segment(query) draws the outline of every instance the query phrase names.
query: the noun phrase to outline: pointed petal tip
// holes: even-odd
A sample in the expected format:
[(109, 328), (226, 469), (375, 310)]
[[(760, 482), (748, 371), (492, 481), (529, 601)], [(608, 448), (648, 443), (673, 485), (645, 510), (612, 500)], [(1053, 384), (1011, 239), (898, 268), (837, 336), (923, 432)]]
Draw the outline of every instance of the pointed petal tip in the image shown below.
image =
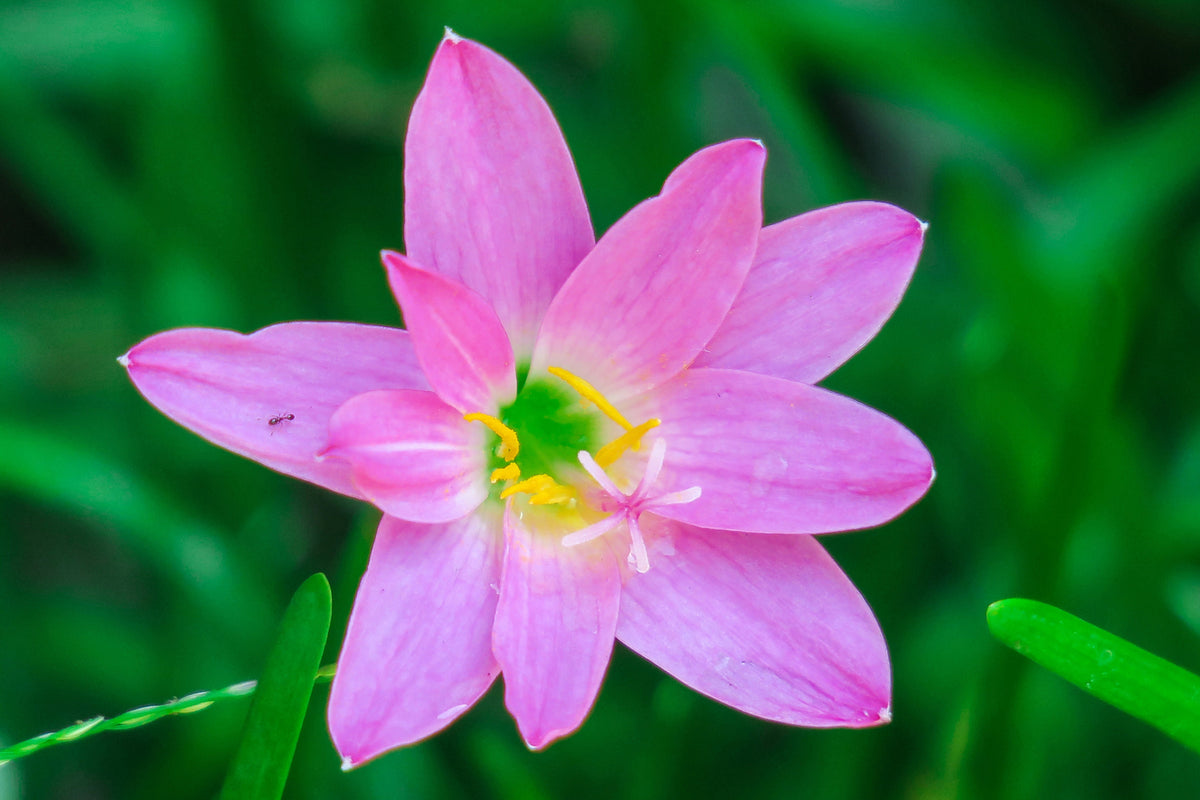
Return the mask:
[(573, 733), (575, 729), (566, 730), (556, 729), (554, 730), (538, 730), (530, 731), (520, 730), (521, 736), (527, 748), (532, 752), (542, 752), (552, 744), (562, 738)]
[(924, 235), (929, 228), (930, 224), (928, 221), (919, 220), (918, 218), (918, 222), (920, 226), (922, 235)]
[(398, 268), (405, 264), (406, 260), (403, 255), (393, 250), (385, 249), (380, 252), (381, 261), (385, 269)]
[(767, 151), (764, 142), (759, 139), (744, 138), (731, 140), (717, 147), (724, 147), (736, 152), (739, 156), (750, 159), (751, 158), (765, 161)]
[(444, 29), (443, 43), (448, 43), (452, 45), (462, 44), (465, 39), (453, 31), (449, 26), (445, 26)]
[(887, 724), (891, 722), (893, 717), (890, 705), (888, 705), (879, 710), (877, 719), (880, 724)]
[(127, 353), (117, 357), (116, 361), (123, 367), (127, 369), (129, 368), (131, 364), (130, 353)]
[(382, 250), (381, 255), (381, 260), (388, 275), (400, 278), (413, 274), (426, 275), (434, 275), (438, 274), (415, 263), (404, 254), (391, 250)]
[(341, 763), (341, 770), (344, 772), (348, 772), (360, 765), (348, 756), (344, 756)]

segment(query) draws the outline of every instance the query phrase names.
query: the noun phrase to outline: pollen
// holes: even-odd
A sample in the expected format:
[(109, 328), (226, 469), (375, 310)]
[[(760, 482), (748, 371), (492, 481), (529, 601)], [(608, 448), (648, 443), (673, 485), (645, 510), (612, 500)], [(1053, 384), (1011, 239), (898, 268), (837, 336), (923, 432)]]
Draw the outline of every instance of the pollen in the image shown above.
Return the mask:
[[(464, 415), (463, 419), (469, 422), (473, 421), (482, 423), (500, 438), (501, 443), (497, 451), (498, 456), (508, 462), (512, 462), (517, 456), (519, 452), (519, 443), (516, 431), (507, 426), (498, 419), (490, 415), (476, 412), (472, 412)], [(497, 480), (493, 477), (493, 483)]]
[(530, 505), (537, 505), (564, 504), (571, 506), (576, 498), (576, 492), (572, 487), (559, 484), (555, 484), (533, 494), (530, 498)]
[(624, 429), (622, 434), (598, 450), (594, 458), (600, 466), (606, 468), (614, 463), (628, 450), (638, 450), (643, 436), (649, 431), (661, 424), (661, 419), (652, 418), (636, 426), (632, 425), (595, 387), (585, 380), (560, 367), (550, 366), (547, 371), (565, 382), (584, 399), (596, 405), (599, 410)]
[(615, 439), (602, 447), (595, 454), (595, 462), (605, 469), (615, 463), (628, 449), (638, 450), (643, 435), (661, 424), (661, 419), (653, 418), (635, 427), (631, 427)]
[(634, 427), (597, 389), (585, 380), (562, 368), (551, 366), (546, 371), (565, 382), (585, 399), (595, 404), (599, 410), (628, 432)]
[(546, 474), (538, 474), (510, 486), (503, 490), (500, 494), (500, 499), (505, 499), (519, 493), (527, 493), (531, 495), (529, 502), (533, 505), (563, 504), (569, 503), (575, 499), (577, 493), (570, 487), (559, 484), (550, 476)]
[(546, 474), (538, 474), (510, 486), (503, 490), (500, 494), (500, 499), (506, 499), (511, 496), (518, 493), (536, 493), (557, 485), (553, 478)]
[(490, 476), (490, 482), (494, 484), (500, 481), (519, 480), (521, 473), (519, 466), (515, 463), (508, 463), (505, 467), (494, 469)]

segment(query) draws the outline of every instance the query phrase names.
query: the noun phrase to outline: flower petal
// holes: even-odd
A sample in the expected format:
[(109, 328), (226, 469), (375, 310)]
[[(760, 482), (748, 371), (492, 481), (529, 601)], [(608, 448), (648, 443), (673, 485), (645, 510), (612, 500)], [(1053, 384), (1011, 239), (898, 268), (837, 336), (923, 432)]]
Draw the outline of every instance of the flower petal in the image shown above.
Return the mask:
[(752, 259), (761, 222), (761, 183), (765, 152), (759, 141), (737, 140), (704, 149), (684, 162), (668, 179), (661, 194), (638, 205), (614, 225), (572, 275), (552, 303), (535, 347), (533, 371), (556, 365), (583, 377), (614, 401), (649, 389), (676, 374), (692, 361), (717, 330), (740, 289)]
[(358, 395), (341, 406), (331, 419), (329, 445), (321, 455), (350, 463), (355, 484), (360, 493), (386, 513), (409, 521), (433, 523), (458, 519), (478, 507), (487, 496), (486, 461), (483, 427), (466, 422), (461, 414), (429, 391), (378, 391)]
[(405, 146), (405, 237), (408, 255), (412, 260), (470, 287), (488, 299), (506, 328), (517, 354), (527, 358), (543, 315), (558, 288), (594, 244), (591, 223), (574, 165), (554, 116), (532, 85), (509, 63), (487, 48), (448, 33), (435, 55), (426, 82), (414, 105)]
[(637, 412), (662, 419), (658, 432), (669, 444), (661, 483), (664, 490), (700, 486), (703, 494), (692, 503), (656, 508), (655, 514), (704, 527), (767, 533), (823, 533), (875, 526), (892, 519), (923, 495), (934, 477), (931, 457), (919, 440), (895, 420), (852, 400), (820, 388), (776, 378), (732, 370), (693, 369), (655, 391)]
[(891, 675), (885, 643), (875, 618), (863, 598), (814, 537), (762, 535), (706, 530), (645, 516), (650, 551), (650, 571), (632, 575), (624, 587), (617, 635), (620, 641), (693, 689), (746, 713), (783, 723), (813, 727), (864, 727), (890, 720)]
[(390, 750), (418, 741), (446, 727), (484, 694), (500, 670), (491, 650), (491, 631), (496, 609), (500, 559), (499, 515), (472, 514), (450, 523), (430, 525), (406, 522), (385, 515), (378, 531), (367, 570), (360, 584), (339, 660), (328, 707), (328, 728), (347, 769)]
[(894, 206), (875, 202), (853, 202), (812, 211), (762, 230), (754, 262), (726, 320), (695, 362), (695, 366), (742, 369), (813, 384), (833, 371), (872, 339), (895, 309), (910, 280), (923, 244), (924, 226), (914, 216)]
[(480, 295), (457, 282), (413, 265), (400, 254), (385, 251), (383, 258), (391, 286), (404, 312), (405, 325), (412, 337), (417, 356), (434, 391), (447, 403), (464, 413), (477, 412), (495, 414), (499, 406), (511, 402), (516, 392), (516, 376), (513, 352), (507, 336), (495, 312)]
[(166, 331), (144, 340), (119, 359), (140, 392), (154, 406), (180, 424), (212, 442), (282, 472), (350, 496), (361, 497), (344, 462), (318, 462), (314, 456), (326, 443), (329, 419), (340, 405), (355, 395), (377, 389), (425, 389), (428, 385), (417, 362), (409, 336), (404, 330), (343, 323), (299, 322), (272, 326), (249, 335), (225, 330), (191, 328)]
[(504, 674), (506, 704), (528, 746), (536, 751), (578, 728), (593, 705), (611, 654), (620, 596), (620, 566), (602, 540), (567, 548), (562, 545), (560, 532), (535, 530), (535, 511), (523, 519), (510, 502), (505, 515), (505, 548), (500, 594), (492, 645)]

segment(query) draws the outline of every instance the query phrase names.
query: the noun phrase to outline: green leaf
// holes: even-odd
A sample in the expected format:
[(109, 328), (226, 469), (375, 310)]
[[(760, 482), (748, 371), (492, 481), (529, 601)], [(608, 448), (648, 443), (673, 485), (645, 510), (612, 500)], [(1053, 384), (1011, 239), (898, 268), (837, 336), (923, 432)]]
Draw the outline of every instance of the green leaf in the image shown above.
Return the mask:
[(1158, 728), (1190, 748), (1200, 752), (1200, 677), (1053, 606), (1027, 599), (1007, 599), (989, 605), (987, 616), (989, 628), (994, 636), (1008, 646), (1107, 703)]
[(295, 593), (284, 615), (277, 638), (269, 656), (250, 709), (241, 741), (220, 795), (221, 800), (275, 800), (282, 795), (325, 645), (331, 618), (331, 596), (329, 584), (324, 575), (318, 573), (307, 579)]

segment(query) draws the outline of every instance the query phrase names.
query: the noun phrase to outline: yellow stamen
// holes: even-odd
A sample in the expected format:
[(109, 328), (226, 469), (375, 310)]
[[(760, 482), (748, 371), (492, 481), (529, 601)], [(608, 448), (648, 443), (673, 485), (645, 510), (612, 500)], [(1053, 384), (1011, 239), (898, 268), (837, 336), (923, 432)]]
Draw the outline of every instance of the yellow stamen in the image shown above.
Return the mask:
[(497, 435), (502, 440), (497, 452), (498, 456), (509, 462), (513, 461), (517, 456), (519, 451), (519, 441), (515, 431), (493, 416), (481, 413), (468, 413), (463, 417), (467, 422), (476, 421), (482, 423)]
[(538, 474), (510, 486), (503, 490), (500, 494), (500, 499), (506, 499), (511, 496), (518, 493), (536, 493), (553, 487), (557, 485), (553, 478), (546, 474)]
[(640, 446), (641, 437), (646, 433), (661, 424), (661, 419), (653, 418), (641, 424), (628, 430), (617, 438), (600, 448), (596, 453), (594, 457), (595, 462), (603, 468), (607, 468), (629, 449), (637, 450)]
[(634, 428), (623, 415), (595, 388), (588, 382), (568, 371), (559, 367), (549, 366), (548, 372), (564, 381), (585, 399), (591, 401), (608, 417), (627, 431)]
[(490, 476), (490, 482), (493, 484), (503, 480), (518, 480), (520, 477), (520, 467), (515, 463), (508, 463), (505, 467), (494, 469)]
[(531, 505), (563, 504), (573, 502), (576, 496), (575, 490), (568, 486), (556, 484), (533, 494), (529, 501)]
[(538, 474), (516, 484), (510, 486), (501, 492), (500, 498), (505, 499), (517, 493), (527, 493), (531, 495), (529, 502), (533, 505), (561, 504), (573, 502), (576, 496), (574, 489), (557, 483), (548, 474)]

